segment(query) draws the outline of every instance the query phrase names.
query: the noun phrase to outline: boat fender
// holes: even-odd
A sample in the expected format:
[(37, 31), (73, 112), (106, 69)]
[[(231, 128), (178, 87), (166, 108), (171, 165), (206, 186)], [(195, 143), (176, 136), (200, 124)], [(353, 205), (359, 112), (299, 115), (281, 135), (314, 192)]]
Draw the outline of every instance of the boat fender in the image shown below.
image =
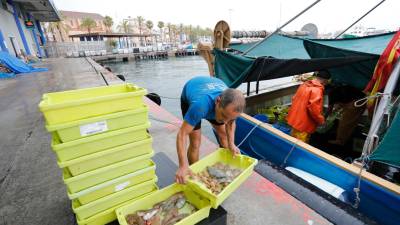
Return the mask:
[(155, 93), (150, 93), (145, 96), (147, 97), (151, 100), (158, 105), (161, 105), (161, 99), (159, 95)]
[(115, 75), (121, 80), (124, 81), (126, 80), (124, 76), (120, 74)]

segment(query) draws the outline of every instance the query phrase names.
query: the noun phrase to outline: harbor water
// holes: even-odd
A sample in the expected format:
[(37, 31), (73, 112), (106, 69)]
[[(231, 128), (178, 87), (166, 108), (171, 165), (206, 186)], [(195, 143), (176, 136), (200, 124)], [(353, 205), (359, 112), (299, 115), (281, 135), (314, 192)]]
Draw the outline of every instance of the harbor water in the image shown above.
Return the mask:
[[(119, 62), (111, 62), (105, 63), (105, 66), (109, 66), (114, 74), (123, 74), (127, 82), (130, 82), (147, 89), (149, 93), (155, 93), (161, 96), (162, 103), (161, 106), (179, 118), (182, 118), (180, 106), (180, 94), (185, 83), (191, 78), (197, 76), (209, 76), (208, 68), (204, 59), (200, 56), (191, 56), (187, 57), (171, 57), (167, 59), (159, 60), (150, 60)], [(260, 89), (262, 89), (290, 82), (293, 78), (289, 77), (284, 78), (260, 82)], [(211, 126), (207, 121), (202, 121), (202, 133), (208, 137), (211, 141), (216, 141), (212, 131)], [(242, 92), (246, 92), (246, 84), (242, 84), (239, 88)], [(256, 85), (252, 85), (252, 89), (254, 89)]]
[[(180, 106), (180, 94), (185, 83), (191, 78), (197, 76), (208, 76), (209, 72), (206, 62), (199, 56), (191, 56), (189, 57), (170, 57), (169, 59), (161, 60), (151, 60), (135, 61), (111, 63), (106, 63), (105, 65), (110, 67), (114, 74), (122, 74), (126, 78), (126, 82), (130, 82), (147, 89), (149, 93), (155, 93), (161, 96), (161, 106), (179, 118), (182, 118)], [(202, 121), (202, 133), (208, 137), (211, 141), (216, 141), (211, 129), (212, 129), (207, 121)]]

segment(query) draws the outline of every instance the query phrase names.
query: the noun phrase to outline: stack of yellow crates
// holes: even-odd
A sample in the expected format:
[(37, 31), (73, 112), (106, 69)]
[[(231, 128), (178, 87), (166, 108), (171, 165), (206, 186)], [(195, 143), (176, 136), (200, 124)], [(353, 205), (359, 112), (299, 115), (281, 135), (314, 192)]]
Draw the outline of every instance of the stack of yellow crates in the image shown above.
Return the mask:
[(61, 92), (44, 94), (39, 107), (45, 117), (47, 130), (52, 133), (52, 139), (51, 146), (57, 157), (59, 167), (62, 169), (63, 179), (68, 191), (68, 195), (72, 202), (72, 208), (76, 215), (78, 224), (105, 224), (116, 219), (115, 209), (132, 202), (144, 196), (157, 190), (155, 170), (155, 165), (151, 158), (154, 153), (152, 147), (152, 139), (147, 130), (150, 125), (148, 118), (148, 109), (143, 102), (143, 96), (147, 91), (132, 84), (122, 84), (110, 86), (83, 89)]

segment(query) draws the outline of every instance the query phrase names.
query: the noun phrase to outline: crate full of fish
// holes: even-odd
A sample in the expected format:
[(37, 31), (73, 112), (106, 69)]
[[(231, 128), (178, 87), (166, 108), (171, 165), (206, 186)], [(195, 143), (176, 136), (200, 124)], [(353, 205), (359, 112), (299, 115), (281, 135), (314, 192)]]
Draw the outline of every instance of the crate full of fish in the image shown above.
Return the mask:
[(136, 109), (143, 105), (143, 97), (146, 93), (145, 89), (136, 86), (132, 84), (127, 83), (123, 84), (106, 86), (74, 90), (44, 94), (39, 105), (40, 111), (43, 113), (48, 125), (54, 125), (88, 118), (122, 111)]
[(230, 151), (226, 149), (220, 148), (197, 162), (190, 166), (190, 168), (194, 174), (188, 179), (188, 186), (196, 192), (208, 199), (209, 199), (212, 207), (216, 208), (231, 194), (250, 176), (253, 171), (254, 167), (257, 163), (256, 159), (243, 155), (238, 155), (234, 157)]
[(124, 206), (116, 210), (118, 220), (121, 225), (137, 225), (141, 224), (164, 225), (191, 225), (195, 224), (209, 216), (210, 206), (209, 202), (207, 199), (196, 193), (187, 186), (177, 184), (173, 184), (163, 189), (155, 192), (130, 204)]

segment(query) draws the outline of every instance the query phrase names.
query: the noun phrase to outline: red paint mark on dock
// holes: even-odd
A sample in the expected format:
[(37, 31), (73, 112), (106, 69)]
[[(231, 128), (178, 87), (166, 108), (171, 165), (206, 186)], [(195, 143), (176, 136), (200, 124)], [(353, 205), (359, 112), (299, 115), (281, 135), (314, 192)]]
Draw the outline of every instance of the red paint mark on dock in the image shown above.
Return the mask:
[(312, 215), (315, 212), (289, 194), (276, 185), (255, 172), (248, 178), (250, 179), (245, 181), (243, 185), (247, 190), (247, 191), (251, 191), (255, 194), (261, 198), (265, 198), (266, 202), (273, 200), (276, 204), (281, 205), (285, 205), (289, 206), (290, 212), (288, 213), (296, 214), (301, 217), (304, 223), (308, 224), (309, 219), (315, 223), (320, 224), (326, 223), (319, 218)]

